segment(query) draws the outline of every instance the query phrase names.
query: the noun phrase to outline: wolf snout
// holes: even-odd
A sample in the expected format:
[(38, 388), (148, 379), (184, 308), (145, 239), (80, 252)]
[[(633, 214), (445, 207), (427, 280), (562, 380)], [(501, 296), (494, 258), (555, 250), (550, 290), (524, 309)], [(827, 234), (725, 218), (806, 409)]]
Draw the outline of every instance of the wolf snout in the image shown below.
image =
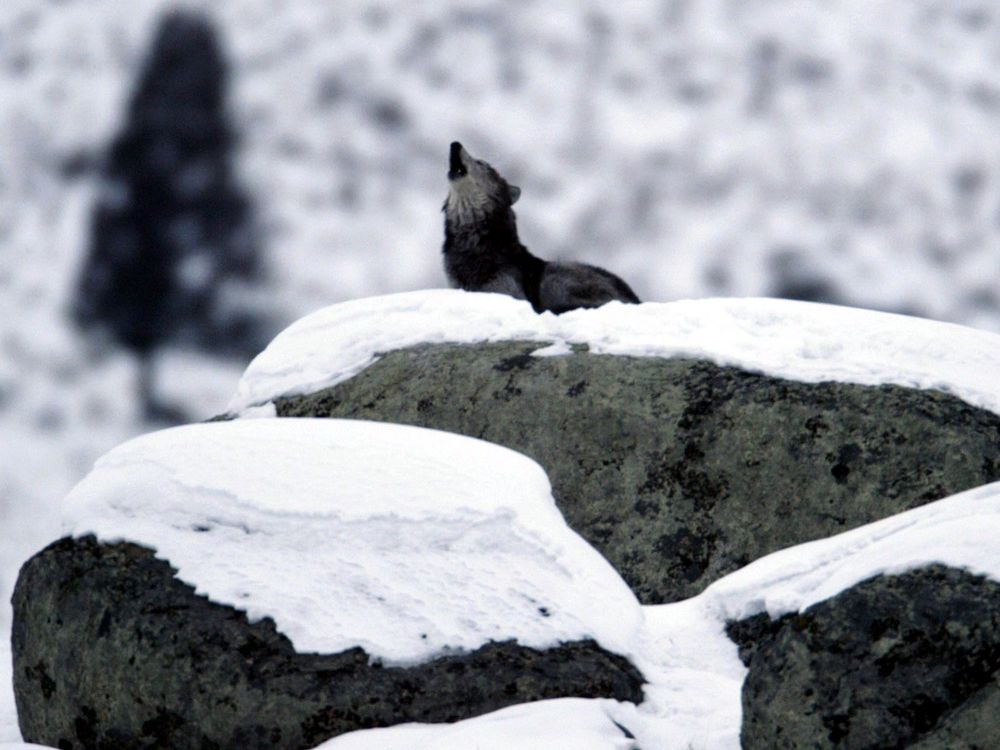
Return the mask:
[(468, 172), (464, 161), (464, 157), (466, 153), (460, 142), (451, 142), (449, 158), (449, 166), (448, 179), (455, 179), (463, 176)]

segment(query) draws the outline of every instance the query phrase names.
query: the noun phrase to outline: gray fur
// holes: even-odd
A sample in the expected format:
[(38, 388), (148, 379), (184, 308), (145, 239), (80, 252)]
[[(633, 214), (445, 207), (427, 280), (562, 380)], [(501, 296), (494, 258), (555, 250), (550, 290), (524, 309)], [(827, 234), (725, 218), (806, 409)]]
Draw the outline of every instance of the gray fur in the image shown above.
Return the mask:
[(445, 221), (444, 257), (446, 273), (452, 286), (470, 291), (498, 292), (530, 301), (537, 313), (547, 310), (557, 313), (583, 307), (596, 307), (615, 300), (630, 303), (640, 302), (631, 288), (617, 276), (601, 268), (581, 263), (550, 263), (531, 254), (519, 240), (512, 206), (520, 196), (520, 188), (511, 185), (487, 162), (473, 158), (458, 142), (451, 144), (449, 164), (449, 193), (444, 205)]
[(526, 299), (523, 282), (519, 273), (501, 273), (480, 287), (477, 291), (507, 294), (518, 299)]
[(571, 262), (551, 262), (546, 265), (545, 271), (540, 281), (539, 298), (542, 309), (559, 313), (581, 307), (588, 308), (598, 307), (610, 301), (616, 300), (629, 303), (639, 303), (638, 298), (623, 280), (606, 270), (586, 264)]

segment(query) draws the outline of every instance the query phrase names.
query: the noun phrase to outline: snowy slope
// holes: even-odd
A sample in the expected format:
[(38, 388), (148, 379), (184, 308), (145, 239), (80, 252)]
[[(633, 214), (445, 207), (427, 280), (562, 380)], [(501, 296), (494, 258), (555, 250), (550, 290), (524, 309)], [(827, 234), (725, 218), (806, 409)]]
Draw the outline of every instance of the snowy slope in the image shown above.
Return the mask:
[(830, 538), (776, 552), (714, 583), (699, 596), (673, 604), (642, 607), (603, 558), (564, 524), (540, 467), (517, 453), (469, 438), (411, 427), (339, 420), (264, 419), (190, 426), (141, 437), (109, 453), (65, 501), (66, 529), (77, 535), (95, 531), (102, 540), (128, 539), (155, 548), (197, 591), (258, 618), (269, 615), (300, 651), (334, 652), (357, 644), (392, 663), (412, 664), (453, 649), (473, 649), (490, 640), (510, 637), (539, 648), (564, 640), (592, 637), (609, 650), (628, 656), (649, 681), (641, 706), (607, 701), (549, 701), (447, 727), (413, 727), (356, 734), (327, 743), (329, 748), (457, 748), (508, 741), (508, 748), (537, 747), (538, 739), (517, 743), (523, 738), (552, 736), (554, 719), (580, 733), (580, 747), (629, 748), (611, 720), (628, 729), (642, 747), (663, 750), (738, 748), (741, 690), (745, 670), (724, 630), (725, 622), (765, 611), (774, 617), (806, 608), (874, 575), (900, 572), (935, 561), (1000, 580), (1000, 483), (972, 490)]
[[(574, 2), (395, 2), (391, 0), (185, 0), (215, 18), (232, 64), (231, 108), (242, 138), (238, 169), (260, 212), (272, 275), (271, 295), (290, 320), (336, 300), (444, 285), (439, 259), (446, 144), (457, 137), (525, 189), (518, 208), (524, 241), (543, 257), (576, 257), (612, 267), (648, 299), (813, 292), (844, 302), (914, 313), (1000, 330), (999, 258), (1000, 150), (991, 147), (1000, 131), (1000, 67), (996, 63), (1000, 8), (983, 0), (882, 0), (866, 3), (671, 1), (662, 3)], [(52, 507), (103, 450), (143, 430), (132, 399), (134, 375), (128, 362), (98, 366), (65, 318), (87, 234), (100, 154), (119, 127), (130, 87), (162, 9), (174, 0), (60, 2), (5, 0), (0, 5), (0, 423), (0, 520), (0, 599), (6, 601), (15, 566), (52, 525)], [(228, 389), (234, 377), (221, 366), (213, 377)], [(10, 615), (0, 604), (0, 629)]]
[(377, 360), (378, 354), (421, 343), (468, 343), (503, 340), (539, 341), (540, 356), (568, 353), (571, 345), (586, 344), (591, 352), (634, 356), (693, 357), (804, 382), (831, 380), (873, 385), (887, 383), (946, 391), (980, 407), (1000, 413), (1000, 393), (994, 375), (1000, 371), (1000, 335), (921, 319), (836, 306), (771, 299), (713, 299), (632, 305), (612, 303), (595, 310), (578, 310), (561, 315), (535, 314), (527, 303), (502, 295), (441, 290), (408, 293), (342, 303), (307, 316), (286, 329), (249, 365), (228, 408), (231, 414), (285, 395), (307, 393), (346, 380)]

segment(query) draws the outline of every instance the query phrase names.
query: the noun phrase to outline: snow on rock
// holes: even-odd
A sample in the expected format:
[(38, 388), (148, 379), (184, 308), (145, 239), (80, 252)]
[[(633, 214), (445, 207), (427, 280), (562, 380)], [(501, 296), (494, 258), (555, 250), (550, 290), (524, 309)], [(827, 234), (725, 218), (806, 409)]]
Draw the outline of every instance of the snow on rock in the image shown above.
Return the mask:
[(282, 396), (313, 392), (350, 378), (374, 362), (380, 353), (425, 343), (471, 343), (502, 340), (540, 341), (540, 357), (568, 353), (570, 345), (587, 345), (592, 352), (623, 355), (703, 358), (714, 362), (804, 382), (837, 381), (876, 385), (885, 383), (946, 391), (976, 406), (1000, 413), (1000, 392), (996, 389), (994, 374), (1000, 370), (1000, 336), (960, 326), (897, 315), (836, 306), (771, 299), (713, 299), (629, 305), (614, 302), (596, 310), (579, 310), (560, 315), (534, 313), (527, 303), (502, 295), (436, 290), (383, 296), (333, 305), (301, 319), (282, 332), (248, 367), (227, 410), (234, 415)]
[[(765, 611), (775, 617), (810, 607), (869, 577), (939, 563), (1000, 579), (1000, 483), (972, 490), (833, 537), (777, 552), (717, 581), (696, 598), (668, 605), (641, 607), (605, 560), (564, 524), (540, 467), (513, 451), (444, 432), (378, 423), (264, 418), (188, 426), (135, 439), (107, 454), (65, 502), (66, 529), (76, 535), (92, 532), (105, 541), (125, 539), (152, 547), (201, 593), (260, 618), (270, 615), (299, 651), (336, 652), (355, 645), (391, 663), (409, 663), (511, 636), (532, 647), (593, 636), (605, 649), (628, 656), (649, 682), (642, 705), (578, 700), (532, 704), (455, 724), (357, 732), (328, 744), (334, 748), (507, 746), (520, 749), (562, 727), (568, 740), (550, 747), (626, 749), (628, 741), (606, 717), (629, 729), (643, 749), (738, 749), (744, 670), (724, 623)], [(999, 413), (1000, 399), (991, 380), (1000, 358), (1000, 337), (961, 327), (845, 308), (771, 300), (711, 300), (630, 306), (617, 304), (555, 316), (534, 314), (526, 303), (501, 296), (438, 290), (371, 299), (329, 307), (294, 324), (257, 358), (245, 374), (231, 408), (273, 416), (269, 401), (282, 394), (313, 390), (349, 377), (374, 362), (379, 353), (423, 342), (537, 340), (539, 355), (559, 356), (581, 343), (598, 352), (644, 356), (693, 356), (796, 379), (891, 383), (944, 390)], [(0, 740), (18, 740), (12, 706), (0, 690)], [(0, 646), (0, 679), (9, 660)]]
[[(649, 681), (640, 706), (606, 700), (567, 700), (530, 704), (449, 725), (417, 725), (353, 733), (321, 745), (322, 750), (394, 750), (398, 748), (464, 749), (471, 747), (547, 748), (597, 748), (609, 750), (638, 747), (660, 750), (738, 750), (741, 719), (741, 691), (746, 671), (739, 659), (736, 646), (725, 634), (725, 623), (767, 610), (772, 617), (803, 610), (873, 576), (900, 573), (934, 561), (1000, 580), (1000, 547), (994, 543), (1000, 533), (1000, 482), (947, 498), (825, 540), (804, 544), (775, 553), (717, 581), (697, 597), (679, 603), (643, 607), (644, 622), (633, 643), (631, 657)], [(606, 724), (605, 715), (636, 737), (635, 746)], [(550, 742), (535, 744), (533, 731)], [(560, 742), (559, 727), (568, 739)]]
[(608, 711), (619, 705), (611, 700), (592, 700), (568, 698), (512, 706), (489, 714), (448, 725), (411, 724), (349, 733), (320, 745), (316, 750), (439, 750), (561, 750), (631, 750), (637, 746), (610, 717)]
[(935, 562), (962, 569), (1000, 581), (1000, 483), (989, 484), (829, 538), (792, 547), (767, 556), (713, 583), (699, 596), (673, 604), (644, 607), (644, 631), (635, 651), (642, 656), (635, 661), (651, 684), (646, 688), (646, 700), (639, 708), (623, 705), (611, 715), (635, 734), (641, 747), (678, 750), (690, 747), (717, 750), (739, 749), (742, 686), (745, 673), (735, 646), (724, 633), (725, 622), (767, 611), (772, 618), (803, 610), (869, 578), (882, 574), (897, 574)]
[(1000, 486), (999, 482), (970, 490), (827, 539), (819, 540), (777, 552), (760, 559), (711, 585), (704, 594), (724, 607), (726, 619), (742, 619), (766, 610), (773, 619), (789, 612), (800, 611), (827, 599), (868, 578), (881, 574), (898, 574), (933, 563), (959, 568), (1000, 581), (1000, 503)]
[(359, 645), (371, 655), (397, 665), (422, 661), (452, 649), (474, 650), (490, 640), (516, 639), (523, 645), (539, 648), (590, 637), (612, 652), (626, 651), (642, 618), (636, 598), (603, 557), (567, 527), (552, 498), (546, 476), (537, 464), (510, 450), (465, 437), (419, 428), (356, 421), (263, 419), (186, 426), (139, 437), (109, 452), (65, 500), (65, 529), (76, 537), (93, 532), (102, 541), (128, 540), (150, 547), (179, 570), (177, 576), (213, 600), (246, 611), (252, 620), (269, 616), (300, 652), (334, 653)]

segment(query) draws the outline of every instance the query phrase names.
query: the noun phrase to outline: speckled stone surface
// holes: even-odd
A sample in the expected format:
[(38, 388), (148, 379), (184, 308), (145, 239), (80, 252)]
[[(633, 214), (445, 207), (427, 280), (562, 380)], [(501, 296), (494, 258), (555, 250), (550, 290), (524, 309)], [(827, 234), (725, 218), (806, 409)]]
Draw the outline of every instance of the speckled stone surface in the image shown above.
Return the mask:
[(536, 342), (506, 342), (475, 345), (429, 345), (391, 352), (350, 380), (313, 394), (279, 399), (278, 415), (371, 419), (430, 427), (480, 438), (518, 450), (539, 462), (549, 475), (558, 504), (569, 524), (608, 558), (644, 603), (668, 602), (694, 595), (718, 578), (772, 551), (831, 535), (1000, 478), (1000, 418), (943, 393), (890, 386), (792, 382), (700, 361), (591, 354), (583, 349), (557, 358), (529, 356), (543, 345)]
[(743, 690), (743, 750), (820, 749), (883, 750), (899, 748), (926, 750), (983, 750), (1000, 747), (1000, 584), (965, 572), (937, 565), (895, 576), (878, 576), (797, 614), (773, 622), (765, 615), (730, 624), (729, 633), (741, 646), (741, 656), (750, 669)]
[(72, 750), (169, 749), (305, 750), (346, 731), (409, 722), (451, 722), (517, 703), (564, 696), (607, 697), (638, 702), (642, 699), (642, 676), (624, 658), (607, 653), (591, 641), (569, 643), (544, 651), (522, 647), (511, 641), (487, 644), (473, 653), (448, 655), (418, 666), (403, 668), (373, 664), (361, 648), (335, 654), (298, 654), (268, 619), (250, 624), (244, 614), (196, 595), (193, 588), (173, 577), (173, 569), (149, 550), (130, 543), (104, 545), (86, 537), (58, 540), (24, 564), (15, 591), (13, 636), (14, 684), (21, 731), (26, 741)]

